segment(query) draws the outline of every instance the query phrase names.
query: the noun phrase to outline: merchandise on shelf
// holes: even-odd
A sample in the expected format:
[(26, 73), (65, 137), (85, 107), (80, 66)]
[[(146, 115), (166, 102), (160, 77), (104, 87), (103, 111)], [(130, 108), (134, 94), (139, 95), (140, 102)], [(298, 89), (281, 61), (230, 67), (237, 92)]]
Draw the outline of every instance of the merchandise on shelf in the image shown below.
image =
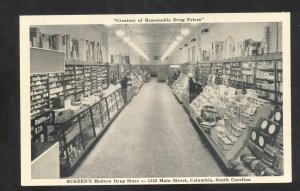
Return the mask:
[(30, 105), (31, 103), (31, 115), (34, 116), (40, 114), (45, 110), (43, 109), (49, 108), (49, 90), (48, 75), (46, 74), (32, 74), (31, 77), (30, 87), (31, 89), (31, 100)]
[(181, 73), (177, 80), (173, 83), (172, 88), (172, 89), (173, 92), (181, 103), (183, 100), (183, 94), (188, 95), (188, 75), (185, 75)]
[[(283, 146), (282, 137), (282, 111), (275, 111), (267, 118), (261, 118), (261, 119), (257, 126), (252, 128), (251, 137), (247, 144), (247, 146), (242, 152), (240, 156), (237, 160), (231, 161), (232, 167), (233, 167), (232, 171), (234, 175), (243, 176), (278, 176), (283, 175), (283, 153), (282, 144)], [(243, 168), (244, 174), (240, 173)]]
[(229, 161), (235, 159), (247, 142), (250, 132), (250, 128), (256, 125), (261, 117), (266, 117), (270, 115), (271, 111), (271, 105), (269, 101), (258, 98), (255, 91), (248, 90), (246, 94), (242, 94), (241, 90), (223, 85), (212, 85), (206, 85), (203, 91), (198, 97), (194, 99), (190, 105), (190, 113), (192, 118), (211, 141), (211, 144), (214, 144), (220, 156), (227, 167), (230, 167)]
[(168, 69), (167, 76), (167, 84), (171, 87), (173, 83), (177, 80), (180, 74), (180, 66), (178, 65), (170, 65)]
[(105, 52), (105, 48), (100, 42), (92, 41), (82, 38), (78, 39), (69, 35), (56, 34), (50, 35), (41, 33), (39, 27), (30, 27), (30, 38), (31, 46), (34, 47), (40, 48), (60, 51), (65, 52), (65, 60), (76, 60), (92, 62), (96, 63), (103, 62), (103, 58), (102, 54)]

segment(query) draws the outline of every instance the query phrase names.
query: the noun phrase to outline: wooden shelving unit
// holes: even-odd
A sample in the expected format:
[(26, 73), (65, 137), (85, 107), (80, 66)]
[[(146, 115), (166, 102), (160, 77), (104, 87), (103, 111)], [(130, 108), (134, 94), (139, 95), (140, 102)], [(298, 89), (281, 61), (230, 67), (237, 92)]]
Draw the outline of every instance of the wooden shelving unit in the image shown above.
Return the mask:
[[(207, 83), (208, 75), (213, 74), (216, 76), (215, 83), (218, 84), (223, 84), (240, 89), (245, 93), (246, 89), (255, 89), (258, 93), (260, 98), (262, 98), (271, 101), (274, 106), (279, 107), (282, 103), (282, 53), (271, 53), (273, 54), (258, 55), (256, 56), (240, 57), (229, 59), (197, 62), (197, 75), (198, 83), (204, 87)], [(270, 73), (269, 77), (267, 74)]]
[(65, 66), (65, 71), (61, 73), (39, 74), (31, 74), (31, 108), (32, 130), (31, 128), (33, 142), (42, 142), (46, 141), (44, 127), (41, 125), (37, 125), (34, 121), (38, 120), (42, 117), (49, 115), (49, 111), (53, 108), (53, 99), (58, 97), (63, 100), (68, 99), (74, 100), (78, 100), (83, 97), (96, 93), (100, 92), (108, 87), (108, 65), (96, 64), (98, 65), (80, 65), (91, 63), (89, 62), (67, 61), (68, 65)]

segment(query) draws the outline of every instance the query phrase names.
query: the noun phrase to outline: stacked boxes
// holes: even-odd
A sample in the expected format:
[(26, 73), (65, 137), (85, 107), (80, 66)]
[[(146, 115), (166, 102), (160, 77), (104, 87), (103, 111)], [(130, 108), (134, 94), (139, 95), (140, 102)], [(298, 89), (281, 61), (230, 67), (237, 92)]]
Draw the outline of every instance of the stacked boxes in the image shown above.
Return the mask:
[(263, 43), (262, 42), (264, 49), (264, 53), (269, 53), (282, 52), (282, 23), (269, 23), (269, 25), (265, 27)]
[(244, 52), (243, 42), (240, 42), (240, 41), (236, 43), (235, 56), (236, 57), (240, 57), (245, 56), (245, 50)]
[(258, 55), (258, 50), (261, 45), (261, 43), (259, 42), (254, 41), (252, 42), (251, 43), (247, 48), (248, 48), (248, 52), (250, 56), (254, 55)]
[(269, 37), (268, 41), (269, 47), (269, 53), (272, 53), (277, 52), (278, 46), (277, 48), (278, 43), (277, 42), (278, 34), (278, 30), (277, 23), (270, 23), (268, 27), (269, 27)]
[(31, 42), (32, 47), (36, 47), (40, 48), (41, 47), (40, 43), (41, 35), (42, 35), (39, 28), (35, 27), (31, 27), (30, 30), (30, 40), (32, 43)]
[(63, 43), (65, 46), (65, 50), (66, 48), (65, 53), (65, 59), (67, 60), (71, 59), (72, 43), (70, 35), (64, 35), (63, 38)]
[(63, 42), (63, 38), (62, 35), (58, 34), (53, 34), (55, 35), (51, 35), (50, 40), (50, 49), (61, 51), (65, 52), (66, 48)]
[(50, 41), (49, 40), (50, 38), (48, 34), (42, 34), (41, 37), (41, 45), (40, 43), (41, 47), (41, 48), (45, 49), (49, 49), (50, 47)]
[(73, 46), (72, 47), (71, 56), (73, 60), (78, 60), (78, 51), (79, 47), (78, 49), (79, 44), (79, 40), (77, 39), (72, 39), (72, 44)]
[(218, 60), (222, 59), (223, 55), (224, 45), (224, 41), (216, 41), (212, 43), (212, 59), (214, 60)]
[(60, 51), (65, 52), (65, 60), (76, 60), (96, 62), (103, 62), (103, 57), (102, 53), (106, 54), (105, 53), (105, 48), (102, 46), (100, 42), (85, 40), (87, 39), (81, 38), (82, 39), (73, 38), (69, 35), (53, 34), (54, 35), (45, 34), (41, 34), (39, 27), (30, 27), (30, 46), (40, 48)]
[(98, 41), (97, 43), (97, 57), (96, 55), (97, 62), (102, 62), (102, 56), (101, 45)]
[(223, 58), (233, 58), (234, 56), (235, 47), (235, 43), (234, 39), (230, 36), (228, 36), (225, 41), (224, 46), (224, 54)]
[(280, 22), (278, 23), (277, 24), (277, 36), (278, 34), (277, 41), (278, 43), (277, 48), (277, 52), (282, 52), (282, 23)]
[(97, 55), (97, 51), (96, 42), (95, 41), (91, 41), (90, 45), (91, 43), (91, 50), (92, 56), (91, 54), (91, 59), (93, 62), (97, 62), (97, 58), (96, 60)]
[[(89, 61), (90, 59), (90, 41), (88, 40), (86, 40), (86, 46), (85, 50), (86, 52), (86, 59), (84, 60)], [(81, 60), (80, 57), (79, 59)]]
[(77, 46), (78, 50), (77, 49), (78, 56), (78, 60), (87, 61), (87, 51), (86, 40), (83, 38), (82, 38), (78, 40), (78, 48)]

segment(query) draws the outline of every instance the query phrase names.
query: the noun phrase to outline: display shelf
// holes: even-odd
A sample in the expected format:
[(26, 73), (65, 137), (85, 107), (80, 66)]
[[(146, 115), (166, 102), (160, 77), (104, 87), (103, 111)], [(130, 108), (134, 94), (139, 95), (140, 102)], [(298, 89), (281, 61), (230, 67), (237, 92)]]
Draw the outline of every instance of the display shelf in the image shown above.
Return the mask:
[(65, 65), (65, 71), (63, 75), (63, 81), (64, 95), (65, 99), (69, 99), (73, 100), (75, 97), (75, 84), (76, 86), (75, 81), (75, 69), (74, 65)]
[(90, 65), (86, 65), (82, 67), (84, 68), (83, 72), (83, 78), (84, 76), (83, 83), (83, 91), (84, 97), (91, 95), (91, 67)]
[(64, 98), (63, 80), (63, 74), (61, 73), (51, 73), (53, 74), (48, 74), (49, 88), (49, 90), (50, 106), (48, 107), (53, 108), (53, 98), (62, 97), (63, 100)]
[[(97, 102), (82, 110), (70, 118), (62, 122), (57, 123), (51, 122), (46, 125), (47, 129), (52, 129), (53, 129), (50, 134), (50, 130), (47, 134), (47, 138), (50, 140), (55, 140), (60, 142), (60, 154), (61, 176), (67, 176), (71, 174), (76, 169), (79, 164), (96, 142), (102, 135), (106, 131), (104, 131), (112, 121), (119, 113), (124, 107), (117, 107), (115, 91), (120, 92), (120, 90), (116, 90), (112, 92), (107, 96)], [(111, 110), (114, 106), (114, 112), (109, 117), (110, 110), (107, 109), (107, 100), (110, 100), (111, 106)]]
[(108, 64), (106, 65), (102, 65), (100, 66), (101, 68), (102, 84), (101, 82), (102, 86), (102, 89), (107, 89), (109, 84), (109, 80), (108, 82), (109, 76), (109, 66)]
[(50, 112), (45, 112), (45, 113), (35, 116), (31, 119), (31, 141), (34, 142), (46, 142), (47, 140), (47, 135), (46, 137), (47, 132), (45, 126), (45, 124), (52, 121), (52, 113)]
[(49, 108), (49, 89), (48, 78), (48, 74), (31, 74), (30, 78), (31, 84), (30, 88), (31, 96), (30, 95), (31, 103), (30, 101), (31, 107), (31, 114), (34, 115), (42, 113), (42, 110), (48, 108)]
[(100, 71), (96, 68), (100, 68), (94, 65), (92, 65), (90, 69), (91, 71), (91, 76), (90, 78), (91, 82), (91, 86), (90, 88), (91, 94), (98, 92), (99, 92), (98, 85), (98, 81), (97, 76), (99, 75), (98, 71)]
[[(180, 66), (178, 65), (169, 65), (167, 72), (167, 83), (169, 87), (171, 87), (173, 83), (177, 80), (180, 74)], [(197, 72), (197, 69), (196, 70)]]
[[(269, 54), (253, 56), (241, 57), (221, 60), (203, 61), (197, 63), (197, 75), (198, 83), (205, 87), (207, 84), (208, 74), (214, 74), (216, 77), (215, 84), (220, 84), (220, 81), (223, 81), (222, 84), (227, 85), (240, 89), (245, 93), (246, 89), (252, 89), (256, 90), (261, 94), (265, 94), (260, 97), (266, 97), (267, 100), (272, 100), (273, 105), (277, 107), (280, 102), (280, 93), (279, 93), (282, 88), (282, 84), (279, 83), (282, 81), (282, 53), (273, 53)], [(260, 92), (263, 90), (266, 92), (274, 92), (274, 99), (272, 93), (270, 98), (266, 93)], [(209, 71), (209, 64), (211, 69), (210, 73), (206, 73)], [(217, 70), (218, 67), (221, 68), (221, 64), (223, 69)], [(270, 85), (270, 83), (274, 83), (274, 86)], [(222, 76), (222, 79), (219, 78)], [(265, 86), (269, 88), (265, 88)]]
[(203, 135), (219, 158), (223, 164), (227, 169), (231, 168), (230, 161), (237, 158), (240, 154), (241, 151), (245, 148), (245, 144), (246, 142), (249, 138), (249, 133), (247, 132), (242, 135), (236, 144), (236, 146), (231, 149), (230, 152), (226, 153), (222, 152), (219, 147), (213, 139), (213, 138), (206, 133), (204, 128), (200, 125), (197, 122), (197, 121), (196, 117), (191, 115), (191, 117), (195, 125), (197, 126), (201, 133)]
[(271, 103), (262, 99), (251, 97), (251, 93), (244, 95), (244, 97), (238, 99), (236, 98), (241, 97), (236, 95), (236, 89), (222, 85), (221, 86), (215, 85), (210, 85), (205, 87), (203, 91), (190, 105), (190, 115), (197, 127), (219, 157), (226, 168), (231, 168), (230, 161), (236, 159), (246, 145), (250, 135), (250, 128), (256, 125), (260, 119), (260, 117), (268, 117), (271, 113)]
[(216, 63), (214, 64), (215, 66), (215, 73), (216, 77), (215, 82), (217, 84), (222, 84), (223, 70), (223, 63)]
[(83, 66), (80, 66), (74, 65), (75, 71), (75, 99), (78, 100), (82, 97), (83, 97), (84, 85), (84, 73), (83, 69), (84, 70)]

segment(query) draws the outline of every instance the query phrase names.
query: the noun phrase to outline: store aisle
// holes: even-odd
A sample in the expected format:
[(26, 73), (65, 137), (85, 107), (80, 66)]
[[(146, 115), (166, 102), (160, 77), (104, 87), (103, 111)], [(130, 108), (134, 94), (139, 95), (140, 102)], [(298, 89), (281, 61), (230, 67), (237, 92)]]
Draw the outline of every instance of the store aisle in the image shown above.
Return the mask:
[(205, 144), (201, 139), (192, 125), (188, 115), (172, 94), (171, 89), (164, 83), (159, 83), (153, 78), (150, 83), (145, 83), (138, 95), (133, 97), (131, 101), (124, 109), (112, 124), (104, 135), (99, 141), (74, 173), (72, 177), (79, 178), (111, 178), (134, 177), (190, 177), (213, 176), (223, 176), (223, 173), (207, 148)]

